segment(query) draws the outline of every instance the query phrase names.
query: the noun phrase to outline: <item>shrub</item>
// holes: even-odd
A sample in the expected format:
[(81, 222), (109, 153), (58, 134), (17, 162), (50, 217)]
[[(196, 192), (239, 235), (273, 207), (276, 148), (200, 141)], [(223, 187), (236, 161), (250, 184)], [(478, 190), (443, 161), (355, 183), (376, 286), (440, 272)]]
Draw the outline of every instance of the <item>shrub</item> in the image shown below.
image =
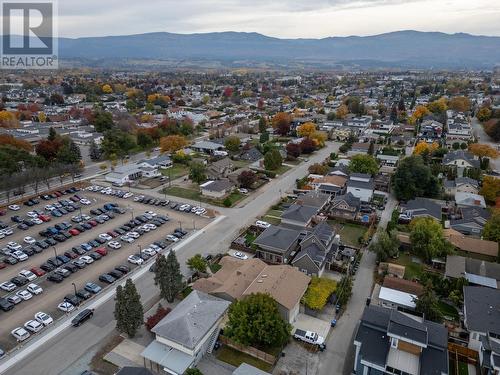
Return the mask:
[(226, 207), (231, 207), (232, 203), (230, 199), (228, 198), (230, 197), (228, 197), (224, 199), (223, 204)]
[(319, 310), (323, 309), (327, 302), (330, 296), (336, 289), (336, 282), (333, 280), (325, 278), (313, 277), (309, 286), (303, 298), (304, 304), (308, 307), (315, 310)]
[(149, 331), (159, 323), (171, 310), (172, 309), (168, 307), (166, 308), (162, 307), (160, 303), (157, 309), (156, 313), (155, 314), (148, 317), (145, 324), (148, 331)]

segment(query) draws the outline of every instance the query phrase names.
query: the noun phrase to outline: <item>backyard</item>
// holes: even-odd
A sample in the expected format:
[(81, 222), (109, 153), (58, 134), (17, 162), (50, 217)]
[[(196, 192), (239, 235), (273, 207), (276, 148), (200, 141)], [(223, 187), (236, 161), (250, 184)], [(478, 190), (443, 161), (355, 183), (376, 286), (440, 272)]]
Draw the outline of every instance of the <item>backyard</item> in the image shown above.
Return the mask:
[(173, 166), (167, 169), (161, 169), (162, 174), (171, 178), (172, 181), (188, 174), (189, 172), (189, 168), (187, 165), (179, 163), (174, 163)]
[(243, 363), (246, 363), (267, 372), (271, 371), (273, 366), (252, 356), (246, 354), (236, 350), (225, 345), (218, 349), (216, 355), (217, 359), (230, 364), (237, 367)]
[(336, 233), (339, 234), (342, 242), (343, 243), (349, 246), (358, 247), (360, 246), (359, 239), (360, 237), (364, 237), (368, 229), (364, 226), (354, 224), (350, 223), (340, 223), (333, 220), (327, 221), (336, 228)]
[(417, 257), (404, 253), (406, 254), (400, 254), (400, 256), (396, 259), (391, 262), (404, 266), (405, 266), (405, 270), (404, 279), (411, 280), (420, 279), (421, 275), (424, 270), (423, 264), (421, 262)]

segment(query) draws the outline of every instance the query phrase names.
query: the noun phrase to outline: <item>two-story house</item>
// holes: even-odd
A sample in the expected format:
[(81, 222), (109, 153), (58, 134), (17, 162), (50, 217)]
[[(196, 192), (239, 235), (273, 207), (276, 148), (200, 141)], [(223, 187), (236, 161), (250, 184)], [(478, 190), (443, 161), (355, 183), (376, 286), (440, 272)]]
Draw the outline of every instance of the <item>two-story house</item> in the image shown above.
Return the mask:
[(351, 194), (358, 198), (363, 202), (370, 202), (373, 196), (374, 187), (374, 183), (372, 177), (368, 174), (356, 173), (352, 173), (349, 177), (347, 184), (347, 188), (346, 192)]
[(253, 243), (258, 247), (256, 250), (256, 257), (259, 258), (268, 263), (275, 264), (287, 264), (297, 249), (298, 241), (300, 234), (300, 230), (285, 228), (284, 227), (271, 225), (260, 234)]
[(348, 193), (343, 195), (337, 196), (332, 200), (328, 210), (329, 217), (339, 219), (355, 220), (359, 212), (361, 206), (361, 202), (360, 198), (356, 197), (352, 193)]

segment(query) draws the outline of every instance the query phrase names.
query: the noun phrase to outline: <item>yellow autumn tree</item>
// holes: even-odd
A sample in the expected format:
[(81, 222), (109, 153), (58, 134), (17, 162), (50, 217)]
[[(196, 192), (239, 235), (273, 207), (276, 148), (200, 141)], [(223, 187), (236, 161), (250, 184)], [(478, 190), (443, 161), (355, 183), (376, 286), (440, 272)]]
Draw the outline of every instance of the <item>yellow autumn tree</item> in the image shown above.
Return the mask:
[(160, 140), (160, 144), (161, 152), (169, 152), (171, 153), (179, 150), (183, 148), (188, 145), (188, 143), (185, 137), (177, 135), (169, 135), (171, 136), (162, 137)]
[(316, 147), (324, 147), (327, 139), (327, 135), (325, 132), (319, 131), (313, 131), (315, 132), (311, 133), (310, 137), (313, 141)]
[(415, 147), (413, 153), (416, 155), (420, 155), (425, 152), (427, 151), (427, 152), (431, 153), (439, 148), (439, 144), (436, 142), (429, 144), (428, 143), (424, 141), (420, 141)]
[(113, 91), (112, 87), (108, 84), (104, 84), (102, 87), (102, 89), (103, 93), (108, 94), (114, 93), (113, 92)]
[(339, 119), (343, 119), (346, 117), (349, 112), (349, 111), (348, 107), (344, 104), (342, 104), (336, 111), (336, 117)]
[(420, 120), (425, 116), (429, 114), (431, 112), (424, 106), (420, 105), (416, 107), (411, 117), (412, 118), (416, 121), (416, 120)]
[(446, 111), (448, 109), (447, 102), (446, 98), (442, 97), (441, 98), (432, 102), (427, 105), (427, 108), (433, 113), (442, 113)]
[(151, 94), (147, 96), (147, 101), (150, 103), (152, 103), (156, 101), (159, 97), (159, 95), (157, 94)]
[(484, 176), (482, 183), (482, 187), (479, 193), (490, 203), (494, 203), (499, 196), (500, 198), (500, 179), (493, 176)]
[(498, 151), (496, 150), (492, 147), (486, 144), (483, 144), (475, 143), (470, 145), (469, 146), (469, 151), (473, 154), (481, 158), (486, 157), (496, 159), (499, 155)]
[(299, 137), (308, 137), (313, 133), (316, 131), (316, 126), (315, 124), (311, 122), (307, 122), (297, 128), (297, 133)]
[(7, 111), (0, 111), (0, 127), (9, 128), (18, 128), (19, 126), (19, 121), (16, 116), (15, 113)]
[(46, 122), (47, 118), (46, 114), (43, 112), (39, 112), (38, 115), (39, 122), (43, 123)]

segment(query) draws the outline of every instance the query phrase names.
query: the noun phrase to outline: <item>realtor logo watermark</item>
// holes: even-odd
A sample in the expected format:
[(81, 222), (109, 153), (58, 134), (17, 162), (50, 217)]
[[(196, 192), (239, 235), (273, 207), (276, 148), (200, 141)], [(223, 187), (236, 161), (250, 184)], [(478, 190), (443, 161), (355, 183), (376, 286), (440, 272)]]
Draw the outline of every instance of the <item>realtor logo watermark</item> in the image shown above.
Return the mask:
[(6, 1), (2, 3), (2, 31), (1, 64), (1, 69), (57, 69), (58, 65), (57, 25), (56, 4), (54, 1), (35, 1), (25, 2)]

